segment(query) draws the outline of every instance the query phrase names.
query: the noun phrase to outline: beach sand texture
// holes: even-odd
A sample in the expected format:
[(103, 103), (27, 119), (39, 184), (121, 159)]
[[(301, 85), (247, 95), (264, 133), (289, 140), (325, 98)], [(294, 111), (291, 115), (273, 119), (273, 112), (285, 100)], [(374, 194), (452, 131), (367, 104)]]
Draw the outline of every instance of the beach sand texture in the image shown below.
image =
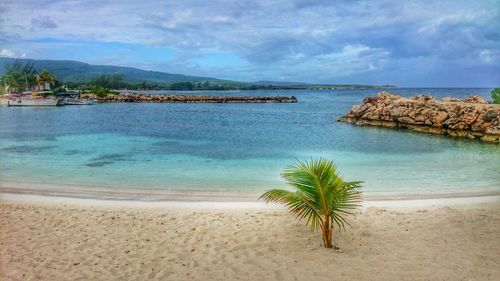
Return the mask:
[(92, 207), (57, 204), (40, 204), (0, 201), (0, 280), (305, 280), (500, 280), (500, 204), (398, 209), (367, 208), (361, 211), (351, 228), (334, 234), (334, 242), (341, 250), (332, 250), (321, 247), (320, 233), (308, 230), (284, 209), (267, 208), (250, 210), (143, 209)]

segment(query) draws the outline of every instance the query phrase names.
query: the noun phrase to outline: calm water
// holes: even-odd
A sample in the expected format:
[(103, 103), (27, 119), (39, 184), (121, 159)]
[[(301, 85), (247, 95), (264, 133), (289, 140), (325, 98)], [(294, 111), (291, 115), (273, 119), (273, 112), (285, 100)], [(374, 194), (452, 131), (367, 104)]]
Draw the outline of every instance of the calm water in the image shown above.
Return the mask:
[[(364, 193), (371, 195), (391, 195), (469, 192), (500, 192), (500, 146), (472, 141), (395, 130), (354, 126), (336, 122), (337, 118), (348, 111), (352, 105), (360, 102), (363, 97), (376, 94), (379, 90), (348, 90), (336, 91), (324, 90), (320, 91), (262, 91), (215, 93), (230, 95), (294, 95), (300, 101), (296, 104), (103, 104), (89, 106), (72, 106), (41, 108), (18, 108), (0, 107), (0, 184), (11, 187), (13, 183), (82, 186), (88, 188), (137, 189), (180, 191), (197, 191), (219, 193), (257, 194), (268, 188), (285, 186), (279, 176), (283, 167), (293, 164), (295, 160), (323, 156), (334, 160), (347, 180), (365, 180)], [(473, 94), (488, 96), (489, 89), (396, 89), (392, 91), (407, 96), (425, 93), (440, 97), (446, 96), (463, 97)]]

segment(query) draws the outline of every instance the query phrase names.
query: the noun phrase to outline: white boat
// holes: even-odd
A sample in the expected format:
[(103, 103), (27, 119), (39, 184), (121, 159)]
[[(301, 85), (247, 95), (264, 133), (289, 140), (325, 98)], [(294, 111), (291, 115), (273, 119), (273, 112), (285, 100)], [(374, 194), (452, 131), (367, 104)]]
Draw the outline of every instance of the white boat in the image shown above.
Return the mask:
[(63, 102), (65, 106), (66, 105), (89, 105), (94, 104), (94, 101), (92, 100), (83, 100), (75, 98), (64, 98)]
[(8, 101), (8, 106), (55, 106), (62, 105), (64, 104), (62, 99), (58, 98), (57, 99), (53, 98), (42, 98), (22, 97), (18, 97)]

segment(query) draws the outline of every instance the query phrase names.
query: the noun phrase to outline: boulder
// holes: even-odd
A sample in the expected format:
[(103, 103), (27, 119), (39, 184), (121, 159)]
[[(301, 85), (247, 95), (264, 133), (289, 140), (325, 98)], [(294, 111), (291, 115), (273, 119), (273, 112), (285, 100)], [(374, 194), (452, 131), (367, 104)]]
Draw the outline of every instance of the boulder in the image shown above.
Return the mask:
[(428, 115), (430, 115), (430, 121), (434, 123), (441, 123), (445, 121), (448, 117), (448, 113), (444, 111), (434, 111)]
[(353, 106), (348, 114), (338, 121), (361, 125), (404, 128), (420, 132), (447, 135), (472, 139), (479, 139), (484, 141), (500, 143), (500, 105), (488, 104), (484, 98), (477, 96), (472, 96), (464, 100), (452, 98), (445, 98), (441, 101), (431, 96), (421, 95), (411, 98), (406, 98), (383, 91), (373, 97), (364, 98), (362, 104)]
[(495, 120), (496, 119), (500, 118), (500, 114), (498, 110), (493, 110), (491, 109), (486, 111), (482, 118), (484, 122), (491, 122)]
[(464, 102), (468, 103), (481, 104), (488, 104), (488, 103), (483, 97), (477, 96), (471, 96), (464, 100)]

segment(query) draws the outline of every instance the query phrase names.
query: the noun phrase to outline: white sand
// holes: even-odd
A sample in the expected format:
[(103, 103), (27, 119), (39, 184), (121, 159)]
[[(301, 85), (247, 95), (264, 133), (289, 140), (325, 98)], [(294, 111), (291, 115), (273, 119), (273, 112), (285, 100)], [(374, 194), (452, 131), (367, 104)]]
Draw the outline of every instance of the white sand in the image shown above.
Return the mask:
[(320, 234), (307, 229), (284, 209), (274, 206), (268, 207), (259, 203), (186, 203), (79, 200), (51, 197), (42, 200), (38, 197), (4, 196), (0, 201), (0, 280), (271, 280), (500, 280), (500, 204), (497, 199), (483, 200), (481, 204), (465, 198), (442, 206), (432, 206), (435, 202), (422, 203), (394, 201), (386, 208), (366, 206), (352, 222), (354, 227), (334, 234), (334, 242), (342, 251), (321, 248)]

